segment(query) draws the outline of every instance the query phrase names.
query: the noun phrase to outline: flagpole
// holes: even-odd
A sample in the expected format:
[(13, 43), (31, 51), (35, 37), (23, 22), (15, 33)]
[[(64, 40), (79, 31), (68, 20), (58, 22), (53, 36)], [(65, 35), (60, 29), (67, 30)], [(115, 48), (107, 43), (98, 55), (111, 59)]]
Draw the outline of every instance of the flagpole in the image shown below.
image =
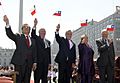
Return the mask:
[(23, 0), (20, 0), (19, 11), (19, 28), (18, 26), (19, 30), (19, 34), (20, 33), (22, 32), (21, 27), (23, 23)]
[(59, 19), (59, 25), (61, 21), (61, 15)]

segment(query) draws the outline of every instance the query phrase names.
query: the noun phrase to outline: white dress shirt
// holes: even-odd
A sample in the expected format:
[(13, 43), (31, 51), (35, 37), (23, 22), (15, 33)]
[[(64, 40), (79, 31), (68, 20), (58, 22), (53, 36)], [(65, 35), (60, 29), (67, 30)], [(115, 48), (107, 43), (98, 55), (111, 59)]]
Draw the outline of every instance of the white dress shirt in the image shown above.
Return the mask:
[(73, 47), (73, 43), (70, 39), (69, 41), (70, 49)]

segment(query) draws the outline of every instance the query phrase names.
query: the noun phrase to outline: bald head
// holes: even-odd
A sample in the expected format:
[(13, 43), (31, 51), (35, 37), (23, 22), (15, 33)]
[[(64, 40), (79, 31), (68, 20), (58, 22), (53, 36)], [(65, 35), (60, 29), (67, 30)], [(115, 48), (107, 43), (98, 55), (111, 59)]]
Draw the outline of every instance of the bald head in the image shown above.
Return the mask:
[(43, 28), (42, 27), (39, 31), (39, 36), (43, 39), (44, 39), (46, 34), (46, 30)]

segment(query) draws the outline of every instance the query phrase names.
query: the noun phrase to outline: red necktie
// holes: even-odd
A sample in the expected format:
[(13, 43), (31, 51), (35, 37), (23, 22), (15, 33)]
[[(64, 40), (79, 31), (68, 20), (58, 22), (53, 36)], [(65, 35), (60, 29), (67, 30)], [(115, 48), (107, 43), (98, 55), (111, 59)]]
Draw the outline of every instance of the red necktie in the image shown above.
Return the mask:
[(29, 49), (30, 46), (30, 43), (29, 38), (30, 37), (26, 36), (26, 43)]

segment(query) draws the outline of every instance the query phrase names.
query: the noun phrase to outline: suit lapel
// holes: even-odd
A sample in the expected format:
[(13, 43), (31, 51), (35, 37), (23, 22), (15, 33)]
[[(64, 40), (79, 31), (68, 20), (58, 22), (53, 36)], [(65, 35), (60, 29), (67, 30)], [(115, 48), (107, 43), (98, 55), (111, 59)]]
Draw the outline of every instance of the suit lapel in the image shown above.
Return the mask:
[(21, 36), (24, 42), (22, 43), (25, 43), (25, 46), (28, 47), (26, 42), (26, 38), (24, 34), (21, 35)]
[(65, 40), (67, 49), (68, 48), (69, 50), (69, 42), (66, 38)]
[(39, 41), (41, 45), (39, 45), (43, 47), (41, 48), (45, 48), (45, 44), (43, 39), (41, 39), (40, 35), (39, 37)]
[[(21, 36), (27, 48), (28, 48), (26, 41), (26, 38), (24, 34), (21, 35)], [(31, 37), (30, 36), (31, 42), (31, 44), (29, 48), (32, 46), (32, 41), (33, 41)]]
[(72, 43), (72, 47), (71, 50), (74, 46), (74, 44), (72, 40), (71, 41)]
[(31, 39), (31, 43), (30, 47), (32, 47), (33, 40), (31, 36), (30, 39)]
[(71, 49), (70, 49), (70, 45), (68, 40), (66, 39), (65, 38), (67, 48), (70, 50), (71, 50), (74, 46), (74, 45), (73, 41), (71, 41), (73, 45), (72, 45)]
[(102, 38), (101, 37), (100, 42), (103, 46), (104, 42)]

